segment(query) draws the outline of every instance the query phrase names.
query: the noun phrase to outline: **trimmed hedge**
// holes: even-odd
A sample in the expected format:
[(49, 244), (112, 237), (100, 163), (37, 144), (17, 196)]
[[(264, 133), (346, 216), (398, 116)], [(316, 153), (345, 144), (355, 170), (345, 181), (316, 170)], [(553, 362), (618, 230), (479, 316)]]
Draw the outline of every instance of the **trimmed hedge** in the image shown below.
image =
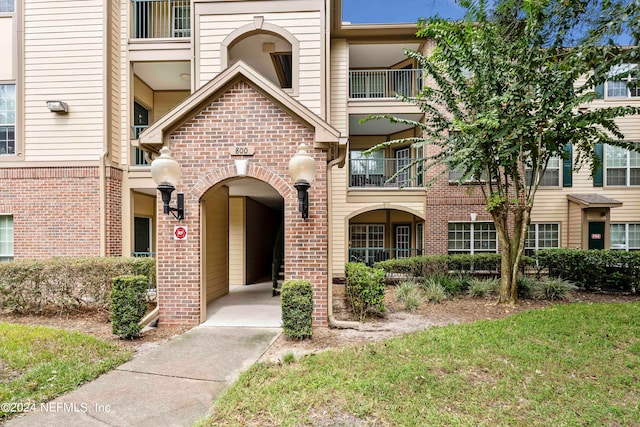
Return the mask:
[(91, 258), (55, 258), (44, 260), (21, 260), (0, 264), (0, 308), (11, 312), (22, 313), (40, 313), (53, 310), (60, 313), (83, 310), (107, 310), (109, 305), (109, 295), (113, 278), (126, 275), (143, 275), (147, 277), (149, 287), (155, 287), (155, 260), (151, 258), (107, 257), (95, 257)]
[(292, 339), (302, 339), (312, 337), (312, 325), (313, 297), (312, 286), (310, 282), (305, 280), (288, 280), (283, 283), (281, 293), (281, 301), (283, 328), (285, 336)]
[(132, 339), (138, 337), (141, 327), (140, 322), (144, 316), (147, 310), (147, 301), (146, 296), (148, 281), (147, 277), (139, 275), (137, 276), (130, 276), (118, 277), (113, 279), (110, 295), (111, 302), (110, 306), (112, 327), (113, 334), (117, 335), (124, 339)]
[(345, 265), (346, 277), (346, 282), (345, 293), (346, 299), (353, 312), (360, 321), (364, 321), (368, 313), (373, 312), (385, 312), (386, 309), (383, 303), (385, 292), (385, 271), (379, 268), (371, 268), (362, 263), (348, 263)]
[[(426, 277), (438, 273), (442, 273), (455, 272), (459, 273), (478, 272), (500, 273), (501, 254), (482, 254), (438, 255), (391, 259), (375, 263), (374, 267), (383, 269), (386, 273), (396, 273), (409, 275), (415, 277)], [(527, 257), (523, 257), (523, 265), (533, 265), (534, 261)]]
[(548, 269), (549, 276), (568, 280), (580, 287), (589, 290), (596, 290), (600, 289), (628, 291), (636, 292), (640, 286), (640, 253), (614, 250), (547, 249), (546, 249), (536, 252), (539, 270)]

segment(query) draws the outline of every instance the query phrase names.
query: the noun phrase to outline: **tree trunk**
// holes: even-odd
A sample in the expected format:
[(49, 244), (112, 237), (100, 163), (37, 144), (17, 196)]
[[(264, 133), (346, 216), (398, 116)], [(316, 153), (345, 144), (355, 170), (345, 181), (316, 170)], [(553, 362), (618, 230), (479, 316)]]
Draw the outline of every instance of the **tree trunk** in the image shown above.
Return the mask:
[(517, 283), (520, 263), (522, 259), (528, 227), (530, 212), (527, 208), (520, 206), (512, 210), (514, 222), (512, 235), (509, 231), (508, 219), (509, 215), (505, 212), (492, 214), (496, 228), (501, 256), (501, 271), (499, 295), (499, 304), (518, 304)]

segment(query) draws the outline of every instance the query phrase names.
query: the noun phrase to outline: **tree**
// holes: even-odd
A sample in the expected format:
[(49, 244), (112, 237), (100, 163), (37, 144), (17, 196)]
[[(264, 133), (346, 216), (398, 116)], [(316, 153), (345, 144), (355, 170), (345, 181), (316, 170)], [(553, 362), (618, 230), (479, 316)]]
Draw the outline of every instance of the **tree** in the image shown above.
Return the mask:
[[(517, 276), (522, 258), (535, 195), (550, 158), (563, 155), (566, 146), (571, 143), (577, 167), (591, 162), (593, 174), (597, 158), (593, 146), (604, 143), (629, 148), (635, 147), (632, 141), (625, 141), (615, 121), (617, 117), (640, 113), (637, 107), (584, 108), (598, 96), (594, 88), (604, 83), (617, 64), (637, 63), (638, 47), (622, 47), (623, 37), (631, 38), (637, 45), (640, 2), (635, 0), (499, 0), (490, 3), (486, 0), (457, 0), (467, 11), (465, 20), (454, 22), (436, 17), (418, 22), (418, 35), (433, 40), (435, 47), (429, 56), (407, 51), (408, 56), (416, 60), (431, 82), (416, 98), (402, 98), (418, 105), (425, 114), (425, 121), (418, 122), (385, 115), (376, 117), (421, 128), (424, 136), (387, 142), (375, 148), (409, 141), (429, 154), (419, 161), (425, 170), (440, 165), (461, 173), (460, 182), (477, 181), (496, 228), (501, 254), (500, 303), (517, 303)], [(525, 168), (531, 170), (530, 183), (526, 182)]]

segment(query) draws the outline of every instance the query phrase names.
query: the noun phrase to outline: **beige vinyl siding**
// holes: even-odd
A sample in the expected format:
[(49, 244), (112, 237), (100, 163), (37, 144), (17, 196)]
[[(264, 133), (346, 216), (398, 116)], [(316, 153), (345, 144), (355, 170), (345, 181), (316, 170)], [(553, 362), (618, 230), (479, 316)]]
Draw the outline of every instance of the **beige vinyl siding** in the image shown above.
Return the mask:
[(110, 133), (109, 137), (111, 161), (117, 164), (122, 160), (120, 155), (124, 145), (128, 144), (129, 138), (122, 139), (120, 115), (121, 115), (121, 96), (120, 92), (121, 88), (120, 63), (120, 36), (119, 32), (120, 24), (120, 4), (116, 1), (108, 2), (109, 6), (110, 21), (109, 36), (109, 79), (110, 107), (111, 113), (109, 118), (110, 122)]
[(228, 257), (229, 245), (228, 228), (229, 222), (228, 187), (224, 186), (212, 191), (208, 192), (204, 198), (205, 210), (206, 214), (205, 219), (205, 251), (206, 273), (205, 277), (206, 283), (206, 302), (207, 304), (219, 297), (227, 294), (229, 290), (228, 281)]
[(345, 40), (341, 39), (337, 39), (331, 41), (331, 81), (330, 94), (331, 108), (331, 124), (344, 135), (348, 135), (348, 117), (347, 113), (348, 91), (348, 46)]
[[(105, 110), (105, 81), (104, 46), (105, 37), (103, 0), (73, 0), (61, 2), (52, 2), (48, 0), (34, 0), (24, 3), (24, 91), (25, 161), (96, 161), (103, 151)], [(51, 113), (46, 107), (46, 100), (61, 100), (69, 104), (69, 113), (65, 115)]]
[(245, 197), (229, 197), (229, 283), (232, 285), (245, 285), (246, 281), (245, 270), (246, 272), (245, 258), (246, 260), (245, 247)]
[(4, 16), (0, 18), (0, 55), (2, 55), (2, 61), (0, 61), (0, 81), (5, 80), (13, 80), (17, 77), (14, 74), (14, 41), (15, 43), (14, 34), (14, 20), (12, 16)]
[(237, 29), (254, 22), (254, 15), (264, 16), (264, 22), (284, 28), (294, 36), (299, 42), (299, 90), (296, 99), (316, 113), (320, 115), (321, 94), (321, 12), (312, 12), (260, 13), (229, 15), (201, 15), (199, 24), (200, 32), (200, 38), (195, 40), (198, 45), (196, 51), (200, 53), (197, 61), (199, 68), (199, 79), (198, 86), (202, 86), (221, 71), (221, 59), (220, 54), (221, 44), (227, 36)]

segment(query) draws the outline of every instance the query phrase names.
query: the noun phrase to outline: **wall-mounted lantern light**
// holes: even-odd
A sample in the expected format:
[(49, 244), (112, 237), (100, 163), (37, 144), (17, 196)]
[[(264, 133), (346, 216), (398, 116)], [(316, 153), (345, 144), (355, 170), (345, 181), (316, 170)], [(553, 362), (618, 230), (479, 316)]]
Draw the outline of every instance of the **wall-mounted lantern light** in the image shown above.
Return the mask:
[(298, 148), (297, 152), (291, 159), (289, 163), (289, 174), (294, 182), (294, 186), (298, 191), (299, 210), (303, 219), (308, 219), (308, 213), (309, 204), (308, 197), (308, 190), (315, 177), (315, 160), (308, 153), (308, 148), (305, 144), (301, 144)]
[(177, 193), (177, 207), (170, 207), (172, 193), (179, 182), (181, 173), (181, 168), (178, 162), (172, 158), (169, 148), (165, 146), (160, 151), (160, 156), (153, 160), (151, 164), (151, 174), (153, 179), (158, 186), (156, 187), (161, 193), (163, 204), (163, 213), (167, 215), (171, 213), (178, 221), (184, 219), (184, 193)]
[(55, 101), (46, 101), (47, 107), (51, 112), (62, 113), (62, 114), (67, 113), (68, 113), (68, 107), (67, 103), (57, 100), (53, 100)]

